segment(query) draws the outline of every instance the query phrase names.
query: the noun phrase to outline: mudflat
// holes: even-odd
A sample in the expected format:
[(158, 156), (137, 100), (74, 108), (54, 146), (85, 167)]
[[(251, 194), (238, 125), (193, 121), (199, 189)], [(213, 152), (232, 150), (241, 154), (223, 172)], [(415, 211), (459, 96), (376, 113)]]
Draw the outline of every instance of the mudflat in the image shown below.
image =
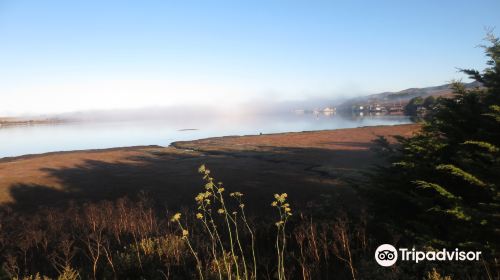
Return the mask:
[(359, 177), (361, 172), (382, 161), (371, 149), (373, 140), (379, 135), (390, 138), (395, 135), (410, 136), (419, 130), (418, 124), (367, 127), (347, 129), (246, 136), (235, 136), (212, 138), (191, 141), (175, 142), (168, 147), (150, 146), (52, 153), (0, 159), (0, 203), (21, 210), (29, 211), (40, 206), (64, 206), (70, 201), (91, 201), (137, 195), (142, 192), (168, 208), (193, 207), (194, 196), (203, 189), (203, 182), (197, 171), (200, 164), (206, 164), (217, 180), (222, 181), (228, 191), (239, 191), (244, 193), (250, 209), (257, 211), (271, 202), (273, 193), (288, 192), (291, 202), (305, 206), (327, 196), (333, 198), (339, 206), (358, 203), (356, 192), (347, 182)]

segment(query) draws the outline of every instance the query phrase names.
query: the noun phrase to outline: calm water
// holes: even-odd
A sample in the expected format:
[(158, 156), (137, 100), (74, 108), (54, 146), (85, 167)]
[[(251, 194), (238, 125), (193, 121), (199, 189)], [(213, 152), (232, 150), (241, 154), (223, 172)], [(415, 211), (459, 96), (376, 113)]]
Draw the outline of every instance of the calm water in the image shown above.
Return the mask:
[(209, 137), (231, 135), (243, 135), (265, 133), (292, 132), (330, 129), (349, 128), (365, 126), (403, 124), (411, 121), (405, 116), (375, 116), (355, 117), (327, 116), (323, 115), (317, 116), (311, 114), (301, 115), (286, 115), (234, 117), (202, 119), (188, 119), (184, 118), (163, 120), (127, 121), (103, 122), (85, 122), (31, 126), (24, 126), (0, 128), (0, 158), (7, 157), (48, 152), (93, 149), (143, 145), (153, 145), (168, 146), (171, 142), (183, 140), (191, 140)]

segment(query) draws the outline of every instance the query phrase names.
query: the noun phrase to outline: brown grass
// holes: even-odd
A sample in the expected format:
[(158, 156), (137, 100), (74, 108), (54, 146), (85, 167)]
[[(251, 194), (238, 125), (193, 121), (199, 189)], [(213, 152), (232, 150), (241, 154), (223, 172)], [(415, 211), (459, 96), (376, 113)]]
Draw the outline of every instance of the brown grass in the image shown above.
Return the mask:
[(254, 136), (212, 138), (186, 142), (178, 142), (167, 148), (157, 147), (137, 147), (87, 151), (63, 152), (4, 159), (0, 160), (0, 202), (22, 207), (29, 207), (41, 205), (63, 203), (69, 199), (82, 199), (87, 200), (112, 199), (125, 195), (133, 195), (141, 191), (149, 192), (169, 206), (177, 207), (190, 204), (200, 182), (196, 172), (198, 166), (202, 163), (209, 164), (217, 177), (224, 178), (226, 185), (230, 185), (233, 190), (253, 194), (248, 199), (267, 200), (273, 193), (288, 192), (291, 197), (299, 198), (303, 204), (314, 200), (324, 194), (342, 198), (342, 203), (351, 203), (356, 200), (355, 194), (344, 182), (379, 160), (370, 149), (377, 135), (389, 136), (394, 135), (408, 136), (418, 130), (418, 125), (398, 125), (311, 132), (277, 134)]

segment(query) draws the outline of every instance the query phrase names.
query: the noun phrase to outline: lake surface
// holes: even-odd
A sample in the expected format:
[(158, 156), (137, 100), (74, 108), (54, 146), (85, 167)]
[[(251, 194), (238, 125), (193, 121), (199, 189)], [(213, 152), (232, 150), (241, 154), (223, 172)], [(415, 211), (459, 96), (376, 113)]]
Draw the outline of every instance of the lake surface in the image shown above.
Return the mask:
[(287, 114), (279, 115), (218, 117), (210, 118), (195, 118), (183, 117), (158, 120), (124, 121), (76, 122), (30, 126), (21, 126), (0, 128), (0, 158), (49, 152), (134, 146), (151, 145), (167, 146), (172, 142), (184, 140), (192, 140), (210, 137), (232, 135), (244, 135), (264, 133), (296, 132), (303, 131), (349, 128), (365, 126), (388, 125), (411, 123), (408, 117), (402, 116), (343, 116), (335, 115), (331, 116), (307, 114), (301, 115)]

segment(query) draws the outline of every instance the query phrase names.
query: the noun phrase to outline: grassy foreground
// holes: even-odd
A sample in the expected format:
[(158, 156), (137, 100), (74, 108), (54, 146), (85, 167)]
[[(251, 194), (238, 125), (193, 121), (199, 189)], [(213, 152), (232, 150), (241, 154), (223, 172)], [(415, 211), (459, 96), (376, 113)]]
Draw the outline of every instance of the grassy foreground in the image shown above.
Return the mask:
[[(363, 204), (356, 192), (348, 183), (373, 164), (382, 163), (373, 150), (373, 140), (382, 135), (389, 138), (393, 135), (409, 136), (420, 129), (418, 125), (399, 125), (325, 131), (252, 136), (215, 138), (175, 143), (170, 147), (140, 147), (92, 151), (64, 152), (4, 159), (0, 163), (0, 187), (3, 205), (0, 212), (0, 244), (2, 267), (0, 276), (6, 279), (18, 277), (29, 279), (48, 277), (63, 279), (188, 279), (196, 278), (215, 279), (364, 279), (396, 279), (413, 275), (417, 278), (440, 275), (431, 267), (421, 266), (406, 273), (404, 267), (383, 270), (373, 261), (372, 252), (377, 243), (368, 233)], [(199, 168), (205, 162), (211, 171)], [(220, 186), (216, 179), (225, 180)]]

